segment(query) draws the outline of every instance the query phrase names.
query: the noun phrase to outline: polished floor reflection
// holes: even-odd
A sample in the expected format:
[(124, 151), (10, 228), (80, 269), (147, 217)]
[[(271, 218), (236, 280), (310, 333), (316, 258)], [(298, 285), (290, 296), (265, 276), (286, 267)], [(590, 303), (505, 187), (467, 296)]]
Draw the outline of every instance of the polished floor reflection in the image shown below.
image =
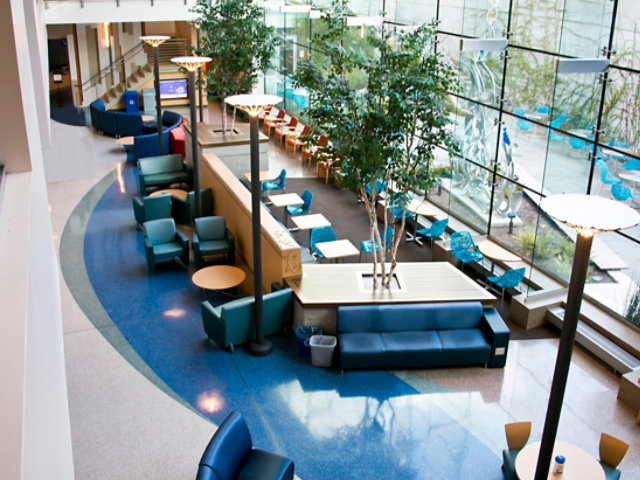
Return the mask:
[[(534, 437), (540, 437), (557, 346), (557, 339), (512, 341), (505, 369), (464, 368), (404, 371), (345, 372), (311, 367), (307, 358), (297, 356), (294, 337), (275, 336), (275, 353), (267, 358), (253, 358), (240, 349), (233, 355), (206, 342), (198, 310), (201, 293), (190, 283), (189, 274), (176, 265), (148, 276), (140, 239), (131, 210), (131, 196), (136, 192), (132, 167), (121, 166), (122, 185), (117, 181), (116, 166), (124, 161), (124, 154), (111, 138), (94, 135), (89, 129), (53, 124), (54, 147), (47, 152), (47, 173), (54, 231), (60, 244), (60, 256), (64, 282), (62, 294), (72, 430), (77, 478), (194, 478), (200, 453), (217, 425), (231, 408), (243, 411), (258, 445), (289, 455), (296, 463), (296, 473), (301, 479), (324, 478), (465, 478), (500, 479), (500, 451), (505, 447), (503, 423), (515, 420), (532, 419)], [(596, 456), (598, 437), (603, 430), (632, 444), (621, 466), (625, 478), (640, 478), (640, 450), (634, 413), (616, 400), (618, 378), (579, 349), (575, 350), (558, 438), (579, 445)], [(281, 154), (271, 145), (270, 166), (290, 164), (292, 173), (299, 161)]]

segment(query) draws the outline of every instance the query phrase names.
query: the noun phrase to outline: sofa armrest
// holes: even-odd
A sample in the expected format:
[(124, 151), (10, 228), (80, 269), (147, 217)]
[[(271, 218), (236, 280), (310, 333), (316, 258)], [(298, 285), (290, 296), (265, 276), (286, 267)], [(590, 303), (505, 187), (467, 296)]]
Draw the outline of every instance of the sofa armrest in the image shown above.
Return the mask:
[(507, 352), (510, 336), (510, 330), (495, 308), (484, 308), (483, 313), (482, 330), (491, 346), (491, 352), (488, 366), (492, 368), (504, 367), (506, 363)]
[(224, 322), (222, 318), (222, 313), (220, 308), (214, 308), (208, 300), (201, 303), (201, 310), (204, 329), (208, 337), (215, 341), (219, 345), (224, 348), (228, 347), (228, 343), (225, 338), (225, 331)]
[(184, 251), (180, 257), (185, 267), (189, 264), (189, 241), (187, 236), (183, 233), (176, 229), (176, 234), (175, 238), (182, 247)]
[(140, 225), (145, 222), (145, 212), (143, 200), (135, 195), (132, 199), (135, 221)]

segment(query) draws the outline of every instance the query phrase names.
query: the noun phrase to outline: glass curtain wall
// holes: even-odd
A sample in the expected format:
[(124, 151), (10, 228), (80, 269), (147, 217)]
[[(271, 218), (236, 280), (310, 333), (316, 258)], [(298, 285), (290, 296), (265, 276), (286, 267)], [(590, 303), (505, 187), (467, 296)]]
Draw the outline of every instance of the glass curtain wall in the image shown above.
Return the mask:
[[(574, 243), (573, 234), (544, 215), (537, 206), (544, 196), (560, 193), (584, 193), (612, 198), (640, 209), (640, 27), (640, 3), (634, 0), (353, 0), (350, 4), (352, 16), (375, 17), (382, 15), (389, 26), (437, 22), (439, 49), (459, 68), (462, 91), (452, 95), (452, 115), (460, 148), (459, 156), (449, 159), (443, 150), (436, 165), (443, 174), (437, 193), (429, 198), (448, 210), (450, 214), (475, 234), (485, 234), (556, 279), (563, 288), (571, 272)], [(631, 319), (637, 316), (640, 269), (640, 226), (625, 231), (599, 236), (595, 243), (585, 291), (603, 306)], [(284, 42), (277, 56), (274, 70), (266, 75), (265, 90), (283, 96), (288, 113), (300, 114), (307, 102), (306, 91), (296, 90), (289, 79), (300, 59), (323, 53), (310, 49), (310, 39), (319, 25), (317, 8), (329, 6), (329, 0), (312, 3), (304, 0), (270, 5), (266, 20), (276, 26)], [(610, 59), (610, 67), (602, 72), (556, 73), (557, 61), (570, 58)], [(461, 48), (461, 39), (506, 38), (508, 43), (504, 50)], [(356, 45), (370, 31), (363, 18), (345, 40), (345, 46)], [(526, 295), (536, 295), (535, 287), (527, 287)], [(360, 80), (355, 75), (351, 80), (355, 87)]]

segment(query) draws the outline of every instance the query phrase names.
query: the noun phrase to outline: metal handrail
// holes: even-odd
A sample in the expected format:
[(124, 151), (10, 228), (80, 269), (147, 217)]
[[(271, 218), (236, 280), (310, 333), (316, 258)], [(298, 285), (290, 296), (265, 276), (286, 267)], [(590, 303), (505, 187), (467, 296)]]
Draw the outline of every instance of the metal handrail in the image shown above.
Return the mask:
[(101, 83), (102, 79), (112, 74), (113, 70), (119, 68), (120, 64), (136, 55), (141, 51), (144, 50), (145, 43), (141, 42), (135, 46), (120, 57), (107, 66), (105, 67), (96, 74), (80, 85), (83, 92), (97, 83)]

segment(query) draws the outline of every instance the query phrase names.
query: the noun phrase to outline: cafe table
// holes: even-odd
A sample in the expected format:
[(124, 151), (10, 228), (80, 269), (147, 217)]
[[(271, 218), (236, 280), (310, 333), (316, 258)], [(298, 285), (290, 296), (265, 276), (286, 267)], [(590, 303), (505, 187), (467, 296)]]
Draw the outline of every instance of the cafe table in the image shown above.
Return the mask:
[[(268, 171), (260, 171), (259, 174), (259, 181), (262, 182), (272, 180), (278, 175), (274, 175), (272, 172)], [(251, 172), (245, 172), (244, 175), (245, 178), (250, 184), (251, 180)]]
[(298, 194), (294, 193), (287, 194), (281, 194), (269, 195), (268, 199), (274, 207), (281, 207), (285, 208), (283, 219), (283, 225), (286, 220), (286, 207), (290, 205), (300, 205), (305, 204), (303, 200)]
[[(561, 455), (565, 457), (564, 471), (561, 476), (554, 475), (553, 470), (553, 459), (549, 471), (548, 480), (605, 480), (605, 474), (602, 467), (596, 458), (581, 448), (568, 442), (557, 441), (554, 446), (552, 458), (555, 459), (556, 455)], [(518, 454), (515, 463), (515, 468), (517, 476), (519, 480), (533, 480), (534, 478), (541, 442), (528, 443)]]
[(521, 260), (521, 258), (505, 249), (493, 242), (487, 239), (478, 242), (477, 245), (479, 250), (483, 256), (491, 260), (491, 273), (493, 274), (495, 263), (497, 261), (509, 263), (510, 262), (517, 262)]
[(315, 246), (326, 259), (333, 260), (350, 256), (359, 255), (359, 250), (347, 239), (343, 239), (326, 242), (320, 242), (315, 244)]
[(292, 221), (298, 230), (308, 230), (309, 234), (309, 239), (310, 241), (311, 229), (318, 228), (331, 225), (329, 221), (322, 214), (318, 213), (319, 214), (314, 214), (300, 215), (291, 217)]
[(413, 222), (414, 224), (414, 234), (407, 232), (406, 235), (406, 241), (413, 241), (421, 246), (423, 244), (415, 233), (418, 229), (418, 215), (430, 218), (437, 218), (440, 212), (437, 208), (423, 198), (415, 198), (408, 203), (406, 209), (415, 215)]

